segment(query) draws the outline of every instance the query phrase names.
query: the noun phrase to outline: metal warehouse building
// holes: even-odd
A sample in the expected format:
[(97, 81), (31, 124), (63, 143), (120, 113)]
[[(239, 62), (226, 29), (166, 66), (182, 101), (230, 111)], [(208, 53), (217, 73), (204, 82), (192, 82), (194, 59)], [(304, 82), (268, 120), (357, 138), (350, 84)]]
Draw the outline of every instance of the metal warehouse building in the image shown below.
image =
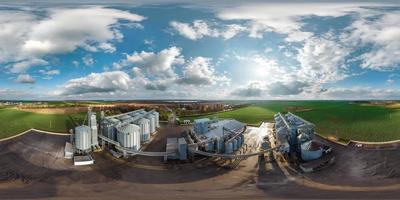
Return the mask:
[(212, 152), (228, 154), (232, 154), (241, 147), (244, 143), (244, 137), (243, 133), (245, 132), (246, 128), (245, 124), (233, 119), (215, 120), (211, 120), (207, 118), (199, 119), (194, 121), (193, 131), (195, 136), (199, 143), (203, 146), (204, 150), (208, 152)]
[(303, 161), (307, 161), (316, 159), (322, 156), (324, 150), (321, 145), (313, 140), (315, 133), (315, 125), (305, 120), (298, 116), (288, 112), (287, 114), (283, 114), (279, 113), (274, 116), (275, 122), (275, 136), (277, 145), (280, 146), (280, 151), (285, 154), (296, 153), (300, 156)]

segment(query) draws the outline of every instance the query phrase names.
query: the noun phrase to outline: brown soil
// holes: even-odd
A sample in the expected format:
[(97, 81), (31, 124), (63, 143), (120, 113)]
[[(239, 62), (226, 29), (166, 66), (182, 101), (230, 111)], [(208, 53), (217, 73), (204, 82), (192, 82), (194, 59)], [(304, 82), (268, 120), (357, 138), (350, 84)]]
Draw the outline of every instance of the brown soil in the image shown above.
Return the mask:
[[(258, 156), (249, 158), (239, 163), (237, 168), (233, 170), (217, 166), (211, 159), (199, 159), (192, 163), (175, 163), (163, 164), (161, 158), (136, 157), (127, 160), (114, 158), (106, 151), (92, 154), (96, 162), (93, 166), (74, 167), (71, 160), (64, 160), (63, 155), (63, 147), (68, 137), (48, 135), (32, 132), (12, 140), (0, 143), (0, 199), (21, 199), (54, 198), (73, 199), (80, 198), (103, 199), (255, 199), (278, 198), (301, 198), (305, 199), (320, 198), (368, 198), (372, 199), (393, 198), (399, 198), (400, 191), (374, 192), (344, 192), (315, 189), (297, 184), (286, 177), (276, 162), (268, 155), (265, 163), (258, 163)], [(316, 173), (304, 174), (293, 172), (293, 176), (297, 178), (302, 177), (326, 184), (340, 184), (361, 186), (385, 185), (399, 182), (398, 171), (400, 151), (394, 150), (373, 151), (343, 147), (332, 143), (337, 159), (335, 165)], [(173, 136), (178, 136), (183, 129), (174, 127), (164, 127), (157, 135), (154, 141), (147, 146), (147, 151), (159, 151), (165, 149), (165, 138)]]

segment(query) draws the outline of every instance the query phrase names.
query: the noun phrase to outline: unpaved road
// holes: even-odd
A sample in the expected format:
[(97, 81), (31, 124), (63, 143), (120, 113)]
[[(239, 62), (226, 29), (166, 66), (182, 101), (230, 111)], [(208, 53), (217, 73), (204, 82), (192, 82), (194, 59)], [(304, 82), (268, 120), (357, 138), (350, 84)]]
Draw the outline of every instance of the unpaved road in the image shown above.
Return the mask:
[[(394, 150), (373, 151), (343, 147), (333, 144), (337, 158), (336, 164), (322, 171), (310, 174), (301, 174), (289, 170), (283, 171), (279, 166), (283, 164), (274, 161), (258, 164), (258, 157), (252, 157), (240, 163), (237, 169), (229, 169), (215, 165), (211, 160), (205, 159), (191, 163), (183, 163), (163, 164), (161, 158), (154, 158), (140, 157), (127, 160), (115, 159), (106, 152), (94, 153), (95, 165), (91, 166), (77, 167), (72, 166), (72, 161), (63, 159), (63, 146), (68, 138), (64, 136), (49, 135), (32, 132), (9, 141), (0, 143), (0, 199), (23, 199), (52, 198), (75, 199), (79, 198), (102, 199), (232, 199), (300, 198), (307, 199), (317, 198), (321, 199), (336, 198), (362, 198), (379, 199), (386, 198), (399, 199), (400, 191), (396, 188), (383, 192), (371, 190), (367, 192), (353, 192), (314, 187), (306, 184), (316, 184), (355, 187), (388, 186), (400, 183), (397, 169), (399, 165), (400, 149)], [(162, 129), (157, 137), (148, 147), (148, 151), (156, 151), (162, 149), (167, 136), (177, 136), (181, 132), (180, 128), (169, 127)]]

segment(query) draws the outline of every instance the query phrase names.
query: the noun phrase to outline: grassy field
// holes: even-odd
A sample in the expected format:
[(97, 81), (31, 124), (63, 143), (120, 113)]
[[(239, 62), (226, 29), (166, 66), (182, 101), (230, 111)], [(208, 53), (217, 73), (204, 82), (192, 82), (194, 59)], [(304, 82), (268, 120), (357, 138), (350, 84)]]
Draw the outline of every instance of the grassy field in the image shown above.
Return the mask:
[(264, 121), (272, 121), (274, 112), (285, 112), (290, 111), (298, 115), (315, 124), (317, 132), (323, 135), (333, 137), (342, 140), (348, 140), (350, 139), (364, 141), (387, 141), (400, 139), (400, 109), (396, 107), (372, 105), (349, 103), (350, 102), (327, 101), (322, 102), (316, 101), (299, 101), (295, 102), (260, 102), (250, 106), (227, 112), (218, 113), (214, 115), (210, 115), (191, 117), (184, 117), (184, 119), (192, 119), (206, 117), (231, 118), (236, 119), (242, 122), (250, 124), (258, 124)]
[(42, 114), (20, 111), (16, 109), (10, 108), (0, 108), (0, 138), (5, 138), (19, 133), (29, 129), (34, 128), (42, 130), (60, 132), (67, 132), (70, 128), (74, 127), (74, 121), (78, 122), (82, 121), (86, 114), (87, 113), (68, 115)]

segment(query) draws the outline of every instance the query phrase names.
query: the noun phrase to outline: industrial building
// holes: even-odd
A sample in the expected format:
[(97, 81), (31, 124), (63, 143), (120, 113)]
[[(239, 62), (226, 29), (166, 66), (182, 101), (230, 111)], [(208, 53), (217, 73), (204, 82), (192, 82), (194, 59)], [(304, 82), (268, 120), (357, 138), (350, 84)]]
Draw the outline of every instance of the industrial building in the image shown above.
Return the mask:
[(166, 152), (171, 154), (169, 155), (164, 156), (164, 161), (171, 160), (186, 160), (187, 158), (187, 154), (188, 146), (186, 141), (185, 138), (181, 137), (182, 138), (167, 138)]
[(319, 143), (313, 140), (315, 133), (315, 125), (292, 113), (288, 112), (287, 114), (278, 113), (274, 115), (275, 123), (275, 133), (274, 135), (277, 146), (280, 146), (280, 151), (285, 155), (295, 155), (303, 161), (307, 161), (314, 160), (320, 158), (323, 154), (331, 151), (331, 149), (325, 145)]
[(245, 124), (233, 119), (215, 120), (211, 120), (207, 118), (200, 119), (194, 120), (192, 138), (196, 141), (200, 148), (202, 148), (207, 152), (212, 152), (224, 154), (232, 154), (241, 147), (244, 143), (244, 137), (243, 133), (245, 132), (246, 128)]

